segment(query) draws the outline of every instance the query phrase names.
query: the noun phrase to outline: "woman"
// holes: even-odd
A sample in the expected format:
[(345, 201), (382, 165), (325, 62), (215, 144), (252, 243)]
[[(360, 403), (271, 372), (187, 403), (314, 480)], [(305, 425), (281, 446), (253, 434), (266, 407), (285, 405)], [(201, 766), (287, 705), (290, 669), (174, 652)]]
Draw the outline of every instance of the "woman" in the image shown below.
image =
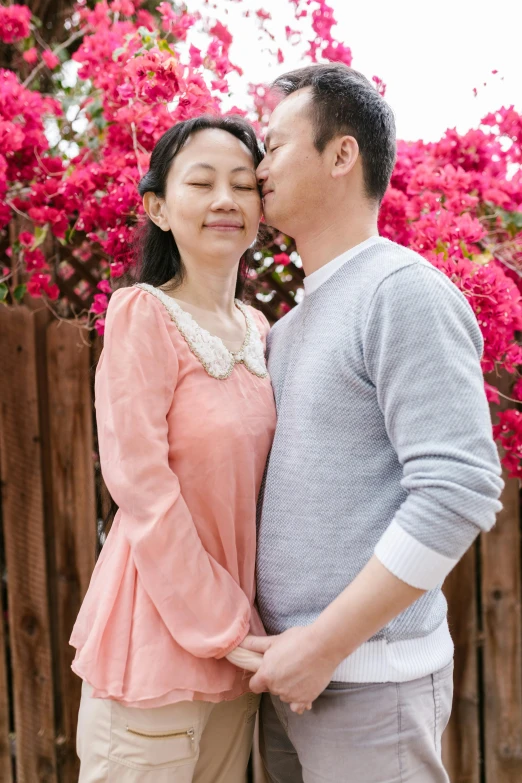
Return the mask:
[(204, 117), (177, 124), (163, 135), (152, 153), (150, 169), (139, 185), (148, 219), (138, 284), (113, 293), (107, 314), (105, 341), (96, 376), (96, 405), (101, 465), (106, 484), (119, 509), (99, 559), (70, 641), (78, 649), (72, 668), (84, 680), (78, 726), (78, 751), (81, 762), (80, 783), (186, 783), (244, 783), (259, 697), (249, 692), (247, 675), (226, 659), (249, 632), (264, 633), (254, 607), (255, 505), (275, 426), (275, 405), (263, 354), (268, 323), (259, 312), (238, 300), (247, 263), (245, 255), (257, 236), (262, 204), (254, 171), (262, 158), (253, 129), (241, 118)]

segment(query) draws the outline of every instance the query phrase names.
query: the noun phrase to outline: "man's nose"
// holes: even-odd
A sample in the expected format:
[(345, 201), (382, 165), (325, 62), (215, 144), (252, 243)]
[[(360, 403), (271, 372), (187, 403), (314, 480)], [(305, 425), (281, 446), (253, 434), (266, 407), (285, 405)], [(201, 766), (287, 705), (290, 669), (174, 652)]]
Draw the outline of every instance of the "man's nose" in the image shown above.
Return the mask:
[(259, 185), (262, 186), (266, 180), (268, 176), (268, 166), (264, 159), (257, 168), (256, 173), (257, 180)]

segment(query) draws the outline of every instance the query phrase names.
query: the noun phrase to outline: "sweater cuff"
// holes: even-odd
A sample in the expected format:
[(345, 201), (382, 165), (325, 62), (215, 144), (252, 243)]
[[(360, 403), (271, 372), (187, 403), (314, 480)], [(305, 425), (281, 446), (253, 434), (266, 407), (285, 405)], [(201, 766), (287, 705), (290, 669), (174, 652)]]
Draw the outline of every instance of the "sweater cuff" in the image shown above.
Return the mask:
[(436, 588), (442, 582), (458, 561), (447, 557), (431, 549), (420, 542), (403, 529), (394, 519), (377, 543), (374, 553), (381, 563), (395, 576), (406, 583), (418, 589), (429, 590)]

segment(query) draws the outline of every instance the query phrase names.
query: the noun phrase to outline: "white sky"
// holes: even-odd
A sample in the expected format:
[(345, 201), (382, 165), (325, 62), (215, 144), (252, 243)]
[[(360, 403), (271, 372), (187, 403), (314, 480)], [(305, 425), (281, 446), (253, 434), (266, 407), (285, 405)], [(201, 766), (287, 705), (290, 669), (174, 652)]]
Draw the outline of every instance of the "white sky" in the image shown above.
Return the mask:
[[(437, 140), (449, 126), (463, 131), (476, 126), (485, 114), (502, 106), (513, 104), (522, 111), (522, 47), (520, 41), (522, 26), (522, 0), (329, 0), (338, 23), (333, 29), (334, 36), (352, 49), (353, 66), (370, 78), (377, 74), (387, 85), (386, 98), (396, 114), (399, 138)], [(238, 4), (232, 0), (213, 0), (217, 7), (212, 13), (228, 26), (234, 37), (230, 58), (244, 69), (243, 79), (230, 79), (235, 92), (234, 101), (240, 106), (244, 99), (241, 83), (267, 81), (283, 71), (304, 64), (300, 49), (287, 45), (284, 30), (285, 24), (292, 26), (292, 11), (288, 0), (247, 0)], [(259, 41), (255, 20), (242, 18), (246, 7), (254, 9), (262, 8), (273, 15), (268, 26), (287, 57), (281, 66), (265, 50), (268, 40)], [(201, 0), (187, 0), (189, 10), (204, 6), (207, 13), (211, 9)], [(477, 88), (478, 96), (474, 97), (472, 88)]]

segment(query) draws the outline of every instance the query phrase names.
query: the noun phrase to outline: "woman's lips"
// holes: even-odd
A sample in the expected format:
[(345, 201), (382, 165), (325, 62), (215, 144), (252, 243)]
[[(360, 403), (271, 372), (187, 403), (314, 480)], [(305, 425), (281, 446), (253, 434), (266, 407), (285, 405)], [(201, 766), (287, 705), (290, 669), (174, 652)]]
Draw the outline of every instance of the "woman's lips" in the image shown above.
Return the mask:
[(205, 226), (206, 228), (222, 232), (235, 232), (243, 230), (243, 225), (228, 224), (206, 224)]

